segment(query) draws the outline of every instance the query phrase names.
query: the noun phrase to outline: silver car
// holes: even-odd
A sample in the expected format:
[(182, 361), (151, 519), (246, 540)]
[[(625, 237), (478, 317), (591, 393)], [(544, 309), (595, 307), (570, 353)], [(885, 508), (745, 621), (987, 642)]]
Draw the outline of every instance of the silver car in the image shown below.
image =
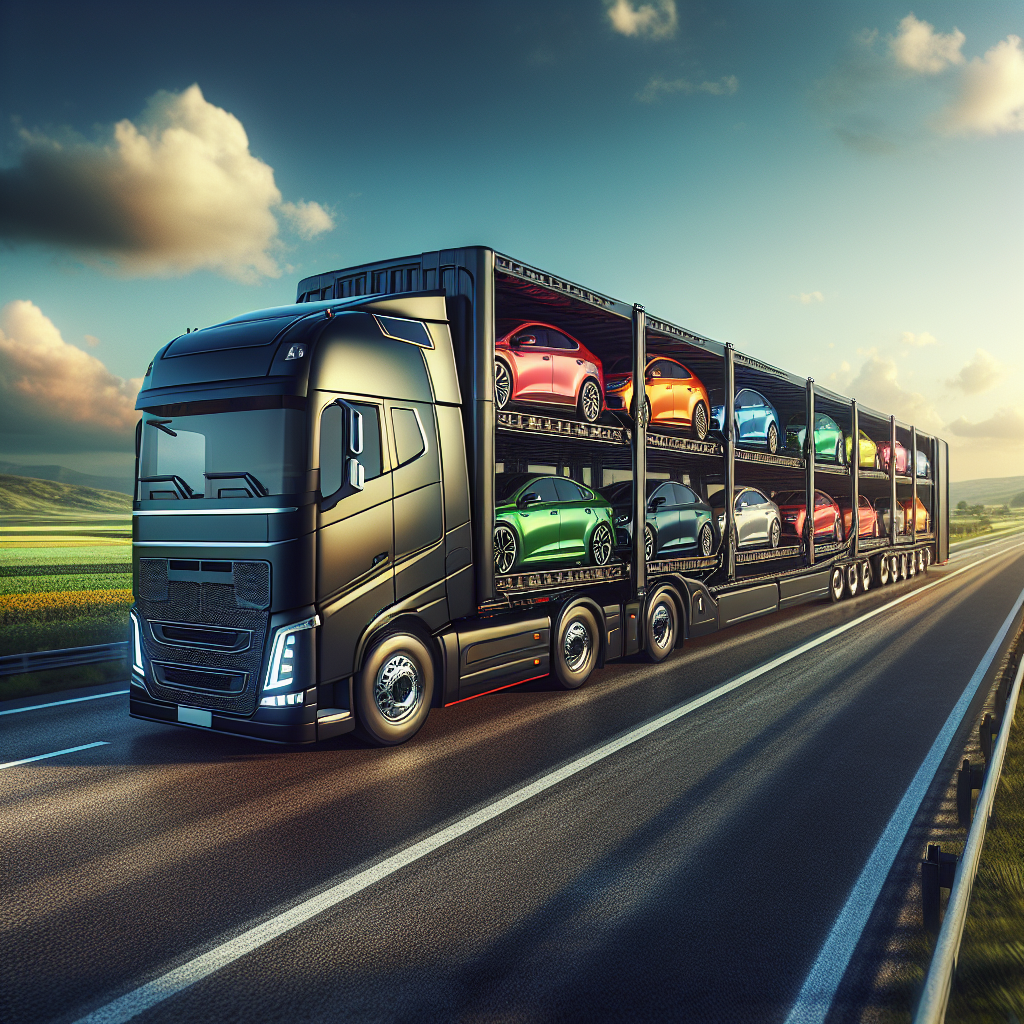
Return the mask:
[[(781, 516), (778, 506), (757, 488), (736, 486), (734, 492), (735, 534), (738, 548), (765, 546), (775, 548), (779, 546), (781, 534)], [(710, 503), (715, 513), (720, 537), (724, 534), (725, 522), (724, 489), (710, 497)]]
[[(890, 530), (890, 502), (888, 497), (879, 497), (873, 505), (883, 534), (887, 536)], [(905, 530), (905, 523), (906, 517), (904, 508), (897, 501), (896, 514), (896, 532), (901, 535)]]

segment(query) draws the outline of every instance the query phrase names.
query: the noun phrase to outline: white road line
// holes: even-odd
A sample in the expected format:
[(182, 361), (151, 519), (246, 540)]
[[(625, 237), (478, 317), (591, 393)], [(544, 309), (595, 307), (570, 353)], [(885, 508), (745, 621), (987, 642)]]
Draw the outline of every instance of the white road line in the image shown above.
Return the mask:
[(108, 741), (97, 741), (86, 744), (64, 749), (49, 753), (34, 756), (6, 763), (0, 764), (0, 770), (5, 769), (24, 764), (96, 747), (103, 745), (109, 745)]
[(975, 695), (1024, 601), (1023, 589), (942, 728), (875, 846), (833, 926), (786, 1020), (786, 1024), (808, 1024), (824, 1021), (883, 885), (941, 762)]
[(77, 698), (65, 699), (36, 705), (26, 706), (5, 710), (0, 710), (0, 716), (7, 715), (73, 703), (98, 699), (111, 696), (128, 694), (130, 690), (119, 690), (105, 693), (96, 694)]
[(116, 999), (80, 1019), (76, 1024), (123, 1024), (166, 999), (181, 992), (228, 965), (447, 844), (613, 754), (689, 714), (870, 619), (1003, 553), (994, 553), (862, 615), (701, 695), (601, 746), (537, 780), (481, 808), (431, 836), (387, 858), (249, 930)]

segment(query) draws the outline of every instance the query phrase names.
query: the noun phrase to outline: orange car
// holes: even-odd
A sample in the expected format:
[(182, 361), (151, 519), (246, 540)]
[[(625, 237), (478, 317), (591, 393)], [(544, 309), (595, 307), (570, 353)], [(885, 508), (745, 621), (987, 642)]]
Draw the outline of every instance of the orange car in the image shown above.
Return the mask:
[[(674, 425), (690, 428), (697, 439), (704, 441), (710, 425), (708, 392), (702, 382), (679, 361), (665, 356), (654, 356), (648, 359), (645, 378), (645, 410), (648, 423)], [(605, 373), (605, 401), (608, 409), (634, 415), (632, 368), (628, 359), (620, 359), (610, 364)]]
[[(904, 509), (904, 531), (908, 533), (914, 532), (921, 533), (928, 533), (930, 528), (930, 518), (927, 508), (918, 496), (916, 506), (916, 515), (913, 500), (908, 498), (897, 503)], [(915, 529), (915, 519), (916, 521), (916, 532)]]
[[(861, 493), (858, 502), (858, 536), (863, 537), (877, 537), (881, 535), (881, 530), (876, 512), (867, 498)], [(844, 528), (844, 536), (849, 537), (852, 532), (852, 507), (849, 495), (836, 499), (842, 512)], [(864, 455), (863, 440), (862, 440), (861, 457), (863, 461)]]

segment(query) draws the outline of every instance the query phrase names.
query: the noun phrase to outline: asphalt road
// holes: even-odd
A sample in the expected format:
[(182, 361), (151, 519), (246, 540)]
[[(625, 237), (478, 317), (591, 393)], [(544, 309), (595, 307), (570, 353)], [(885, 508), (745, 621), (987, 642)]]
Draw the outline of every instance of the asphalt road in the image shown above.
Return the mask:
[[(182, 988), (131, 1019), (150, 1022), (307, 1021), (784, 1021), (877, 841), (1024, 586), (1024, 542), (1017, 537), (968, 551), (925, 575), (841, 603), (804, 606), (688, 643), (661, 667), (634, 660), (611, 665), (573, 694), (536, 683), (433, 712), (421, 733), (403, 748), (371, 750), (346, 737), (315, 749), (286, 750), (128, 719), (125, 697), (113, 696), (0, 716), (0, 763), (93, 743), (105, 744), (0, 770), (0, 1022), (75, 1021), (184, 965)], [(552, 783), (550, 772), (904, 594), (911, 597)], [(544, 789), (337, 902), (332, 888), (474, 814), (546, 777)], [(324, 892), (328, 908), (288, 928), (278, 916)], [(860, 994), (844, 987), (830, 1019), (854, 1019)], [(195, 958), (235, 938), (219, 969), (206, 974)], [(0, 711), (81, 695), (71, 693), (5, 703)], [(277, 921), (277, 936), (261, 944), (253, 926)], [(960, 749), (954, 738), (941, 785)], [(971, 564), (949, 583), (931, 584)]]

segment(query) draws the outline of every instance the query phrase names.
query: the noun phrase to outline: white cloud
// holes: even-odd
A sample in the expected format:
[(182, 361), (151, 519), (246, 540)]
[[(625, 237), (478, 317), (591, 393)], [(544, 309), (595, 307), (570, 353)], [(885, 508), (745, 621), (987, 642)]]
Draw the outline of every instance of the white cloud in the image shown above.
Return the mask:
[(1001, 407), (988, 420), (972, 423), (962, 416), (948, 425), (946, 429), (950, 432), (961, 437), (982, 438), (1020, 443), (1024, 443), (1024, 407)]
[(907, 331), (902, 332), (900, 340), (903, 345), (916, 348), (921, 348), (937, 344), (937, 340), (930, 333), (926, 332), (916, 333)]
[(18, 166), (0, 172), (0, 236), (15, 241), (39, 241), (66, 247), (88, 260), (105, 262), (129, 276), (169, 276), (207, 268), (244, 282), (281, 274), (274, 253), (281, 249), (276, 209), (307, 239), (333, 227), (333, 218), (316, 203), (283, 204), (271, 167), (252, 154), (244, 127), (234, 115), (208, 102), (196, 84), (178, 94), (161, 91), (151, 98), (138, 126), (126, 118), (115, 125), (107, 143), (61, 142), (37, 133), (22, 133), (25, 147)]
[(889, 40), (891, 51), (898, 65), (908, 70), (923, 74), (937, 74), (949, 66), (963, 63), (964, 59), (961, 50), (966, 38), (957, 28), (948, 34), (937, 33), (932, 25), (918, 19), (911, 12), (900, 21), (898, 34)]
[(825, 297), (821, 291), (814, 291), (807, 293), (802, 292), (791, 297), (801, 304), (806, 305), (825, 302)]
[(956, 375), (945, 382), (950, 389), (968, 395), (974, 395), (982, 393), (994, 387), (1001, 381), (1004, 370), (1003, 366), (988, 353), (982, 349), (978, 349), (971, 361), (962, 367)]
[(652, 77), (642, 91), (638, 93), (636, 98), (643, 102), (652, 102), (661, 95), (681, 94), (690, 95), (701, 93), (718, 96), (735, 94), (738, 89), (738, 79), (733, 75), (727, 75), (716, 81), (706, 81), (695, 83), (685, 79), (668, 80), (658, 77)]
[(987, 51), (982, 58), (974, 57), (962, 71), (958, 97), (952, 105), (945, 110), (938, 123), (945, 131), (955, 134), (977, 133), (990, 135), (1005, 132), (1024, 131), (1024, 53), (1020, 36), (1011, 35)]
[(643, 3), (636, 6), (628, 0), (616, 0), (607, 6), (607, 15), (614, 31), (626, 36), (646, 36), (656, 39), (672, 37), (677, 27), (677, 14), (675, 0), (654, 0), (650, 3)]
[(6, 448), (46, 451), (97, 449), (111, 451), (131, 449), (138, 415), (133, 407), (142, 379), (124, 380), (112, 374), (98, 358), (64, 341), (55, 324), (31, 301), (17, 300), (7, 303), (0, 311), (0, 430)]
[(898, 419), (928, 431), (939, 431), (943, 422), (931, 402), (921, 394), (905, 388), (898, 380), (898, 368), (895, 360), (880, 355), (877, 350), (871, 349), (857, 374), (851, 378), (848, 364), (844, 362), (839, 372), (831, 375), (829, 379), (837, 388), (862, 404), (879, 412), (896, 415)]
[(100, 339), (93, 335), (89, 334), (84, 334), (84, 340), (88, 347), (93, 348), (100, 346)]

